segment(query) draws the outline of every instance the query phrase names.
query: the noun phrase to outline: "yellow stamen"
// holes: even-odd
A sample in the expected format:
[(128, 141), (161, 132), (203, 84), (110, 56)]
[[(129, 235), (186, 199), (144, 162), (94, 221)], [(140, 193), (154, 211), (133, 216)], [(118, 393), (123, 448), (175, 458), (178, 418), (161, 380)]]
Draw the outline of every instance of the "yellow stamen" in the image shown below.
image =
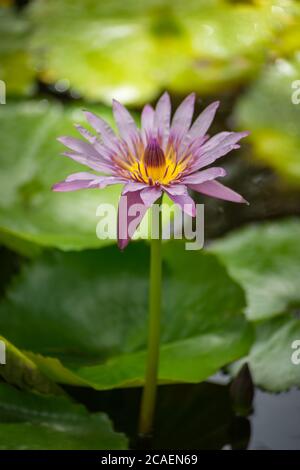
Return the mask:
[(132, 176), (140, 181), (150, 185), (157, 183), (166, 185), (175, 180), (176, 180), (186, 167), (188, 159), (185, 159), (181, 162), (177, 162), (175, 150), (171, 147), (168, 149), (166, 155), (155, 140), (153, 139), (147, 146), (140, 160), (133, 163), (128, 169)]

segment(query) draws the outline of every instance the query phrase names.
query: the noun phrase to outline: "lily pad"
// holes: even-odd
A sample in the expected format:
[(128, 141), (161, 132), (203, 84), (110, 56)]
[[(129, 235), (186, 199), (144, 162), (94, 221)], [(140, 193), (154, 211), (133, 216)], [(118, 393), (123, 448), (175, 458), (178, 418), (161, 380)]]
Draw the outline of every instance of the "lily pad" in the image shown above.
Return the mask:
[(300, 119), (300, 84), (299, 80), (300, 72), (300, 61), (297, 57), (291, 60), (278, 59), (275, 64), (267, 67), (263, 74), (239, 100), (235, 113), (236, 119), (241, 127), (251, 129), (250, 139), (254, 148), (254, 156), (277, 171), (285, 181), (296, 186), (300, 186), (300, 129), (299, 125)]
[(1, 336), (0, 339), (5, 345), (5, 364), (0, 364), (0, 375), (9, 383), (23, 389), (36, 391), (41, 393), (50, 394), (63, 394), (62, 389), (50, 380), (41, 372), (36, 364), (23, 352), (22, 352), (11, 343)]
[(281, 221), (250, 226), (239, 230), (219, 240), (212, 244), (211, 250), (218, 255), (227, 268), (232, 277), (245, 289), (247, 301), (246, 313), (249, 319), (258, 320), (275, 316), (285, 312), (288, 307), (300, 304), (300, 222), (296, 219), (286, 219)]
[(160, 90), (167, 87), (179, 92), (195, 91), (210, 93), (223, 88), (230, 88), (252, 77), (264, 62), (267, 49), (273, 39), (281, 22), (280, 14), (274, 14), (270, 7), (241, 4), (235, 5), (219, 0), (209, 3), (201, 0), (185, 2), (165, 0), (148, 0), (141, 2), (127, 1), (125, 7), (123, 1), (117, 0), (108, 4), (94, 0), (83, 3), (79, 0), (50, 1), (35, 0), (29, 8), (29, 16), (35, 27), (31, 43), (33, 54), (40, 68), (40, 77), (44, 82), (52, 84), (64, 79), (74, 89), (88, 99), (100, 99), (107, 103), (114, 97), (125, 103), (141, 104), (156, 97)]
[[(11, 8), (0, 5), (0, 52), (1, 56), (0, 73), (0, 79), (5, 83), (5, 94), (1, 95), (0, 103), (4, 105), (3, 101), (7, 102), (7, 98), (4, 100), (5, 95), (28, 95), (34, 90), (34, 78), (36, 72), (28, 50), (28, 45), (30, 33), (30, 24), (26, 18), (21, 15), (16, 15)], [(2, 87), (0, 93), (2, 93)]]
[[(283, 391), (295, 386), (300, 387), (300, 320), (292, 314), (286, 314), (262, 323), (256, 326), (256, 339), (249, 355), (249, 364), (256, 384), (265, 389), (275, 392)], [(293, 361), (293, 353), (296, 360)]]
[(0, 435), (0, 450), (82, 450), (127, 449), (127, 438), (122, 434), (114, 432), (111, 423), (106, 415), (102, 413), (91, 414), (81, 405), (74, 404), (66, 398), (45, 397), (19, 391), (5, 384), (0, 384), (0, 408), (1, 412)]
[[(49, 253), (35, 260), (25, 268), (8, 291), (7, 298), (0, 307), (0, 330), (20, 348), (31, 351), (30, 357), (48, 377), (60, 383), (89, 386), (99, 389), (139, 385), (143, 384), (147, 340), (148, 248), (143, 243), (133, 243), (122, 254), (114, 247), (76, 253)], [(221, 367), (247, 354), (252, 338), (252, 330), (241, 313), (245, 306), (243, 290), (230, 277), (214, 255), (198, 252), (184, 251), (184, 244), (171, 242), (164, 245), (164, 269), (162, 339), (159, 376), (160, 382), (200, 382), (214, 373)]]
[(260, 322), (255, 325), (255, 340), (248, 356), (229, 367), (230, 371), (234, 376), (239, 371), (242, 365), (246, 362), (249, 364), (252, 376), (256, 385), (268, 391), (275, 392), (282, 392), (294, 387), (300, 387), (300, 325), (299, 316), (295, 310), (274, 318)]
[[(61, 155), (63, 148), (56, 140), (59, 135), (77, 134), (71, 123), (83, 121), (84, 117), (80, 109), (72, 107), (65, 110), (61, 105), (43, 100), (11, 104), (0, 107), (1, 164), (0, 189), (0, 238), (5, 244), (26, 254), (36, 251), (36, 247), (57, 247), (63, 249), (81, 249), (101, 246), (112, 242), (108, 240), (100, 240), (96, 235), (96, 228), (99, 218), (95, 216), (98, 204), (106, 202), (117, 205), (120, 192), (120, 187), (112, 187), (102, 190), (81, 191), (70, 193), (55, 193), (51, 191), (51, 186), (75, 171), (82, 171), (82, 166)], [(111, 114), (107, 109), (99, 108), (98, 112), (109, 121)]]

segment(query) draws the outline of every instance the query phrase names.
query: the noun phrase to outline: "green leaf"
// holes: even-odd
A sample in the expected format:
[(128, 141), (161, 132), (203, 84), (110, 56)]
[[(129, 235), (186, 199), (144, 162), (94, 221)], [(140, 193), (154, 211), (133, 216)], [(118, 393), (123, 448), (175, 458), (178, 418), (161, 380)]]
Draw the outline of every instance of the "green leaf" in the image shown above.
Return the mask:
[(299, 282), (300, 276), (300, 222), (296, 219), (286, 219), (281, 221), (250, 226), (237, 231), (213, 243), (211, 250), (218, 255), (234, 279), (241, 284), (245, 290), (247, 299), (247, 306), (246, 313), (249, 319), (256, 320), (270, 317), (281, 314), (289, 307), (300, 303), (300, 286)]
[(250, 354), (250, 365), (254, 375), (255, 382), (259, 385), (269, 390), (276, 392), (282, 391), (295, 386), (300, 386), (300, 364), (292, 362), (292, 354), (296, 351), (292, 347), (293, 343), (300, 340), (300, 320), (292, 315), (284, 315), (258, 325), (256, 329), (256, 340)]
[(0, 408), (1, 412), (0, 435), (0, 450), (80, 450), (127, 449), (127, 441), (124, 435), (114, 432), (107, 416), (102, 413), (89, 414), (83, 406), (74, 404), (65, 398), (45, 397), (33, 394), (20, 392), (5, 384), (0, 384)]
[(231, 5), (223, 1), (206, 2), (197, 0), (188, 2), (163, 0), (127, 1), (125, 9), (123, 0), (118, 0), (108, 3), (89, 0), (83, 4), (80, 0), (54, 0), (50, 2), (40, 0), (33, 2), (29, 10), (29, 16), (34, 26), (34, 31), (31, 43), (33, 54), (40, 67), (40, 78), (47, 83), (55, 83), (60, 80), (68, 80), (70, 87), (89, 99), (102, 100), (109, 104), (113, 96), (125, 103), (141, 104), (147, 100), (152, 100), (164, 87), (180, 92), (195, 91), (210, 93), (225, 88), (230, 88), (253, 77), (264, 61), (266, 52), (282, 19), (279, 14), (275, 14), (269, 6)]
[[(237, 231), (213, 243), (211, 250), (218, 255), (234, 279), (238, 280), (245, 290), (247, 301), (246, 313), (248, 318), (255, 321), (255, 340), (248, 356), (241, 361), (248, 361), (256, 385), (275, 392), (283, 391), (291, 387), (300, 385), (299, 365), (293, 364), (291, 358), (294, 351), (291, 346), (295, 340), (300, 340), (300, 321), (292, 312), (297, 312), (297, 308), (300, 304), (300, 244), (300, 222), (296, 219), (286, 219), (281, 221), (250, 226)], [(233, 372), (238, 369), (239, 364), (233, 366)]]
[[(148, 248), (143, 244), (130, 244), (123, 254), (115, 247), (108, 247), (98, 251), (47, 254), (28, 265), (8, 291), (7, 298), (0, 307), (0, 327), (5, 335), (22, 349), (32, 351), (31, 358), (52, 380), (75, 385), (89, 385), (97, 389), (142, 385), (143, 384), (147, 333)], [(243, 291), (228, 275), (215, 256), (201, 252), (184, 251), (184, 244), (170, 243), (164, 245), (164, 269), (162, 339), (159, 376), (160, 382), (200, 382), (217, 371), (221, 367), (246, 354), (252, 341), (251, 331), (241, 312), (245, 305)]]
[[(90, 247), (98, 247), (113, 242), (109, 240), (100, 240), (96, 235), (96, 228), (99, 218), (95, 215), (98, 204), (108, 202), (117, 206), (120, 190), (119, 186), (100, 190), (79, 191), (71, 193), (55, 193), (51, 191), (51, 186), (73, 172), (83, 171), (84, 167), (59, 154), (65, 150), (56, 140), (59, 135), (77, 135), (72, 122), (82, 122), (84, 117), (82, 112), (77, 108), (64, 109), (58, 104), (43, 100), (39, 102), (29, 102), (17, 103), (0, 107), (1, 164), (0, 189), (0, 237), (4, 243), (25, 254), (37, 253), (36, 247), (58, 247), (62, 249), (80, 249)], [(99, 108), (99, 113), (110, 121), (111, 113), (104, 108)]]
[(6, 363), (0, 365), (0, 375), (9, 383), (23, 389), (32, 390), (47, 394), (64, 394), (63, 390), (50, 380), (46, 375), (41, 372), (36, 364), (25, 353), (20, 351), (11, 343), (1, 336), (0, 337), (0, 341), (4, 342), (5, 348)]
[(242, 129), (251, 129), (250, 138), (254, 148), (254, 156), (274, 169), (288, 182), (299, 187), (300, 181), (300, 156), (299, 152), (300, 142), (300, 135), (299, 122), (300, 116), (299, 95), (299, 83), (300, 65), (300, 60), (296, 58), (290, 61), (278, 59), (275, 64), (268, 67), (262, 75), (240, 99), (235, 112), (236, 118)]
[[(293, 314), (285, 314), (269, 320), (258, 323), (255, 328), (256, 339), (251, 349), (248, 357), (243, 359), (248, 361), (255, 384), (271, 392), (280, 392), (285, 391), (292, 387), (300, 387), (300, 381), (299, 347), (300, 335), (300, 323), (299, 318)], [(233, 374), (239, 369), (240, 363), (233, 366)], [(292, 357), (294, 353), (297, 361), (293, 362)]]
[(0, 6), (0, 52), (1, 56), (0, 73), (0, 79), (5, 82), (5, 86), (7, 95), (17, 95), (30, 94), (33, 90), (35, 71), (28, 49), (30, 25), (28, 21), (21, 15), (16, 15), (11, 8)]

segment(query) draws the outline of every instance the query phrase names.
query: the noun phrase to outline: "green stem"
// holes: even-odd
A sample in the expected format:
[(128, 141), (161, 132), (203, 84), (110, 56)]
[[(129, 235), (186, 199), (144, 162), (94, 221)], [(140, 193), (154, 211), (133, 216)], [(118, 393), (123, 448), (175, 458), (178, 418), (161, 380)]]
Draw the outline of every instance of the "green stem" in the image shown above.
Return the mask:
[(160, 238), (151, 240), (150, 271), (149, 314), (148, 346), (146, 368), (145, 382), (142, 397), (140, 414), (139, 431), (140, 435), (148, 435), (151, 433), (155, 408), (157, 385), (157, 380), (159, 357), (160, 329), (161, 317), (161, 293), (162, 275), (161, 218), (161, 211), (159, 211), (159, 216), (154, 217), (155, 211), (154, 206), (152, 209), (152, 233), (158, 233)]

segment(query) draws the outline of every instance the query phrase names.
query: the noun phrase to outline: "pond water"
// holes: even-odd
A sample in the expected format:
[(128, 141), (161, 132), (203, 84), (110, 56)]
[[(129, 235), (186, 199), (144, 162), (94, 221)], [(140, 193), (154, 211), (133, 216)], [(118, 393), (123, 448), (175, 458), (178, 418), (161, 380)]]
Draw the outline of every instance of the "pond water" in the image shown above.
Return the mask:
[(271, 394), (256, 389), (255, 394), (253, 407), (254, 411), (250, 418), (251, 424), (251, 434), (248, 449), (253, 449), (296, 450), (300, 450), (300, 390), (294, 389), (287, 392), (276, 394)]
[[(135, 435), (138, 418), (138, 411), (141, 393), (141, 389), (125, 389), (103, 392), (98, 392), (86, 389), (68, 388), (69, 393), (81, 401), (92, 411), (104, 411), (108, 413), (115, 425), (116, 430), (126, 432), (131, 438), (131, 448), (164, 449), (196, 449), (211, 450), (218, 449), (229, 450), (233, 449), (264, 450), (293, 450), (300, 449), (300, 390), (293, 389), (288, 392), (277, 394), (268, 393), (255, 388), (249, 394), (249, 384), (241, 387), (243, 397), (237, 398), (233, 396), (231, 384), (228, 377), (222, 374), (218, 374), (210, 381), (195, 385), (168, 385), (159, 387), (155, 431), (151, 440), (139, 441)], [(240, 416), (237, 410), (237, 401), (240, 406), (243, 401), (244, 416)], [(253, 395), (253, 401), (249, 400)]]

